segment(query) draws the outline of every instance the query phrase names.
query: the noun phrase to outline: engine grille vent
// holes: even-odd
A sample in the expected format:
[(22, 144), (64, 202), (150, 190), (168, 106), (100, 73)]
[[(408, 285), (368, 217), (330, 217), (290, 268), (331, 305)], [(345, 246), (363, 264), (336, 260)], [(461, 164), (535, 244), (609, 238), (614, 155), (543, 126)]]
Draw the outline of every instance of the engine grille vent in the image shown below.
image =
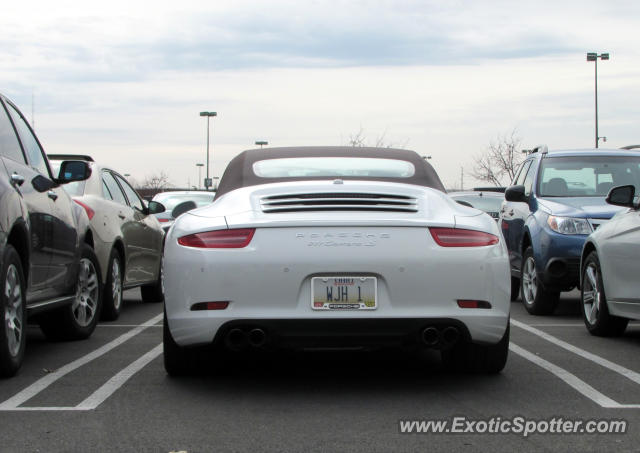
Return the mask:
[(408, 196), (391, 194), (363, 193), (306, 193), (302, 194), (293, 194), (269, 196), (261, 198), (261, 208), (264, 213), (319, 211), (373, 211), (396, 212), (410, 212), (414, 213), (418, 211), (416, 198)]

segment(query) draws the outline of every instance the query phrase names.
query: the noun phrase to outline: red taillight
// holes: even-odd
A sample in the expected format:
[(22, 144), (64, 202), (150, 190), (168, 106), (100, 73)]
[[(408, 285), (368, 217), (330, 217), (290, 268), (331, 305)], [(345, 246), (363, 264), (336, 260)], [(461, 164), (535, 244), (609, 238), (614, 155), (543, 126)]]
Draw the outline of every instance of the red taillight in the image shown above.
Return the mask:
[(242, 248), (247, 246), (252, 239), (255, 229), (233, 229), (229, 230), (220, 230), (197, 233), (178, 238), (178, 243), (184, 246), (200, 248)]
[(499, 238), (496, 236), (488, 233), (472, 230), (452, 228), (446, 228), (435, 227), (430, 228), (430, 232), (437, 244), (443, 247), (473, 247), (494, 245), (499, 242)]
[(466, 308), (477, 309), (475, 308), (489, 309), (491, 308), (491, 304), (489, 302), (480, 300), (457, 300), (457, 303), (460, 308)]
[(89, 219), (90, 220), (94, 217), (95, 213), (95, 211), (87, 205), (84, 203), (80, 201), (74, 199), (75, 202), (79, 205), (84, 208), (86, 212)]
[(229, 304), (229, 301), (215, 301), (211, 302), (203, 302), (192, 305), (191, 309), (192, 311), (213, 310), (223, 310), (227, 308)]
[(165, 218), (158, 218), (157, 220), (162, 223), (168, 222), (173, 219)]

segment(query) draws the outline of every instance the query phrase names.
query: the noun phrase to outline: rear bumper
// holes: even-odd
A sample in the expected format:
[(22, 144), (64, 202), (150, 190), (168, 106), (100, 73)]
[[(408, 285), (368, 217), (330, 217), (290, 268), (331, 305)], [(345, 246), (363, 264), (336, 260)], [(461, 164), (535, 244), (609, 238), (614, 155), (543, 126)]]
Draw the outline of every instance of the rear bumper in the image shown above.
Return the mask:
[(441, 334), (447, 327), (454, 327), (459, 334), (459, 341), (470, 341), (470, 333), (461, 321), (451, 319), (399, 318), (396, 319), (346, 319), (324, 320), (302, 319), (303, 320), (263, 319), (229, 321), (221, 326), (213, 342), (217, 346), (224, 346), (232, 329), (239, 329), (248, 335), (255, 329), (261, 329), (265, 335), (264, 347), (282, 349), (344, 348), (353, 347), (361, 348), (390, 346), (394, 347), (423, 346), (422, 332), (426, 328), (435, 327)]
[[(283, 344), (312, 342), (327, 343), (338, 341), (389, 344), (401, 343), (414, 338), (427, 325), (459, 325), (467, 340), (495, 345), (502, 338), (509, 319), (510, 278), (506, 248), (502, 242), (494, 246), (444, 249), (435, 243), (425, 228), (404, 228), (399, 231), (384, 227), (301, 229), (257, 229), (250, 245), (240, 249), (201, 249), (179, 246), (170, 232), (165, 248), (164, 267), (165, 304), (169, 328), (176, 343), (181, 346), (212, 344), (231, 326), (240, 325), (247, 329), (255, 326), (272, 332), (274, 339)], [(369, 276), (377, 278), (377, 308), (373, 310), (314, 310), (312, 306), (312, 277), (323, 276)], [(317, 241), (300, 239), (301, 232), (308, 236), (316, 231), (339, 238), (347, 234), (347, 242), (356, 233), (371, 235), (371, 245), (356, 247), (334, 243), (330, 246), (318, 246)], [(228, 301), (228, 308), (221, 310), (192, 310), (195, 303)], [(456, 300), (482, 300), (491, 303), (490, 309), (460, 308)]]

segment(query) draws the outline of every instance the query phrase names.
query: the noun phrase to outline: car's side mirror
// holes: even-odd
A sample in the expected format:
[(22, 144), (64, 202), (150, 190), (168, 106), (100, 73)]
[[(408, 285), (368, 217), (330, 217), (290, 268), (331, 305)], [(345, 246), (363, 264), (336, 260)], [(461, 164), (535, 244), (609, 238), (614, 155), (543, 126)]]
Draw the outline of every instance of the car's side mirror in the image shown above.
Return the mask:
[(634, 207), (635, 189), (635, 185), (625, 185), (612, 188), (606, 198), (606, 202), (613, 205), (629, 207)]
[(166, 209), (164, 205), (156, 201), (149, 201), (148, 204), (147, 209), (147, 213), (150, 214), (158, 214), (164, 212)]
[(91, 175), (91, 169), (85, 161), (73, 161), (64, 161), (60, 164), (60, 168), (58, 176), (55, 180), (56, 183), (61, 184), (78, 181), (82, 181), (88, 179)]
[(37, 192), (42, 193), (47, 191), (53, 188), (56, 184), (51, 180), (41, 175), (37, 175), (32, 179), (31, 183), (34, 188)]
[(176, 218), (182, 214), (188, 211), (196, 208), (197, 206), (195, 202), (188, 200), (190, 201), (186, 201), (179, 204), (173, 209), (171, 214), (173, 218)]
[(525, 189), (524, 185), (513, 185), (515, 186), (508, 187), (505, 191), (505, 200), (513, 202), (527, 202), (528, 198), (525, 194)]

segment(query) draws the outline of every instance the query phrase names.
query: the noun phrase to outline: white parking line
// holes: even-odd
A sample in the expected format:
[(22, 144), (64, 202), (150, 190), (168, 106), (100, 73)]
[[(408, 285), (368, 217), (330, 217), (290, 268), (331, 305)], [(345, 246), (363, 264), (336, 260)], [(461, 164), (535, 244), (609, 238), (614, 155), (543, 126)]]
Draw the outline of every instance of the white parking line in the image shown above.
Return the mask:
[(527, 331), (544, 339), (554, 344), (584, 358), (615, 372), (627, 378), (635, 383), (640, 384), (640, 374), (634, 371), (612, 362), (604, 358), (570, 344), (554, 336), (521, 322), (512, 319), (510, 324)]
[(20, 408), (19, 406), (35, 396), (61, 378), (67, 374), (88, 363), (98, 358), (159, 322), (164, 315), (160, 314), (151, 319), (92, 352), (74, 361), (43, 377), (25, 389), (0, 404), (0, 411), (23, 410), (87, 410), (80, 408)]
[(135, 374), (157, 357), (163, 353), (163, 347), (162, 343), (138, 359), (114, 376), (101, 387), (76, 407), (86, 410), (92, 410), (96, 408), (122, 386), (128, 380)]
[(511, 342), (509, 347), (511, 351), (530, 361), (555, 375), (577, 391), (603, 408), (612, 409), (640, 409), (640, 404), (621, 404), (617, 402), (598, 391), (588, 384), (573, 374), (566, 370), (526, 350)]

